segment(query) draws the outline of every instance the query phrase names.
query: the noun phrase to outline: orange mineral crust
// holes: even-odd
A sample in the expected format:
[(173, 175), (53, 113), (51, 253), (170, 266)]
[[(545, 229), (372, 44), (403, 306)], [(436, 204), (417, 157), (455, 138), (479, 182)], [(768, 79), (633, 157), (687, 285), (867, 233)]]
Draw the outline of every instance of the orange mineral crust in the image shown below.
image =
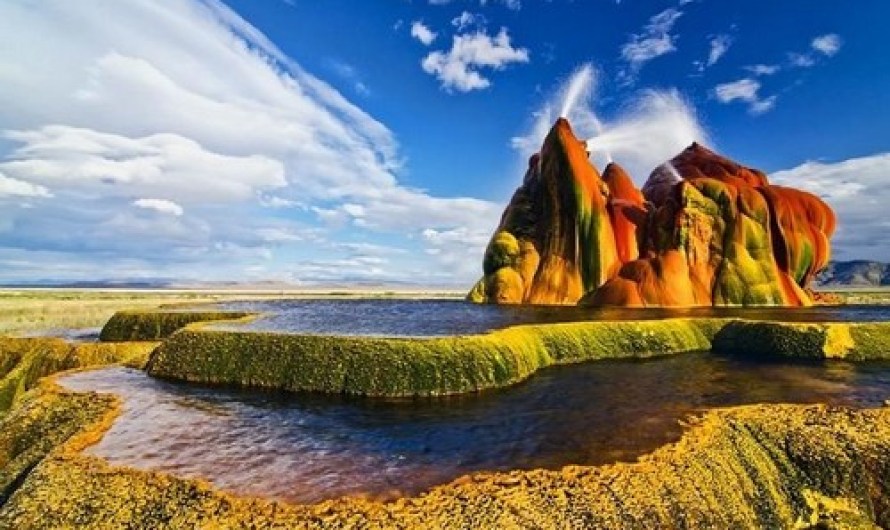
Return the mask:
[(585, 144), (575, 137), (568, 122), (561, 118), (552, 128), (539, 154), (532, 156), (526, 176), (506, 210), (485, 254), (484, 275), (467, 297), (476, 302), (524, 304), (585, 304), (601, 306), (800, 306), (814, 303), (808, 285), (830, 259), (830, 243), (836, 221), (831, 208), (813, 194), (791, 188), (770, 185), (764, 172), (738, 164), (696, 143), (652, 172), (641, 191), (618, 164), (610, 163), (601, 176), (589, 160)]

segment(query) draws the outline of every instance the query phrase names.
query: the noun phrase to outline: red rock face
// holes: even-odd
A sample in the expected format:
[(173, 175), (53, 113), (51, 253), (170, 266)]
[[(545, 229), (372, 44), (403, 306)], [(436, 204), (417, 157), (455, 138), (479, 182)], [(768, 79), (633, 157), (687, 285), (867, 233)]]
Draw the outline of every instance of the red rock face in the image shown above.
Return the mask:
[(651, 174), (641, 193), (621, 166), (609, 164), (601, 177), (590, 163), (583, 143), (575, 139), (567, 122), (559, 120), (548, 137), (539, 155), (532, 158), (523, 186), (516, 192), (486, 253), (485, 275), (468, 297), (477, 302), (638, 306), (772, 305), (808, 305), (814, 302), (806, 287), (830, 259), (829, 240), (835, 228), (834, 212), (817, 196), (795, 189), (770, 185), (762, 171), (746, 168), (695, 143)]

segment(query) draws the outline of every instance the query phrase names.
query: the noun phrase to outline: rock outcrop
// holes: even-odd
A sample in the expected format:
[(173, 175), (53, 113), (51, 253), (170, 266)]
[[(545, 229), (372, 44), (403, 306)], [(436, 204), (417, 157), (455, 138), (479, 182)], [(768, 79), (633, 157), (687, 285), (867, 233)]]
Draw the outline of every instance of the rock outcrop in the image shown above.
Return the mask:
[(808, 286), (830, 260), (829, 240), (836, 226), (832, 210), (816, 196), (799, 190), (770, 184), (764, 173), (738, 164), (695, 143), (652, 173), (641, 191), (619, 165), (610, 163), (601, 175), (589, 161), (585, 143), (576, 139), (567, 120), (559, 119), (550, 132), (539, 154), (532, 157), (523, 183), (512, 198), (487, 249), (484, 261), (484, 276), (467, 296), (472, 301), (511, 304), (588, 304), (602, 306), (805, 306), (814, 303)]

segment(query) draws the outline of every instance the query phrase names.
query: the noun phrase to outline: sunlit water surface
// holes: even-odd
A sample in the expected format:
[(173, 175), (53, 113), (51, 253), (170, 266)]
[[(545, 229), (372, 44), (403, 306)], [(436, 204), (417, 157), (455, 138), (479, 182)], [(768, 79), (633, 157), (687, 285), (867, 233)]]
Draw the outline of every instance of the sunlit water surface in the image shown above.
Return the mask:
[(826, 306), (807, 308), (705, 308), (683, 309), (642, 309), (481, 305), (457, 300), (339, 299), (302, 299), (220, 303), (223, 309), (264, 313), (262, 317), (238, 328), (286, 333), (310, 333), (352, 335), (419, 336), (473, 334), (520, 324), (602, 320), (660, 319), (670, 317), (734, 317), (763, 320), (770, 319), (789, 321), (890, 321), (890, 306), (872, 305)]

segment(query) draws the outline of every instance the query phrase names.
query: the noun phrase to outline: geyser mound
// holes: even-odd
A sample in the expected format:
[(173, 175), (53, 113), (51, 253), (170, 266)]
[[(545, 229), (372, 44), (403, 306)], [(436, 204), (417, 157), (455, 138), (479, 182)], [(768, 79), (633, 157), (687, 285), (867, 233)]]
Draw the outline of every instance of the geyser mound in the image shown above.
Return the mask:
[(484, 255), (484, 275), (468, 295), (471, 301), (510, 304), (579, 304), (626, 306), (805, 306), (814, 303), (808, 287), (818, 272), (827, 265), (830, 255), (829, 240), (835, 229), (835, 214), (821, 199), (807, 192), (769, 184), (766, 174), (734, 162), (695, 143), (654, 170), (640, 191), (625, 170), (615, 163), (608, 164), (602, 175), (588, 159), (588, 144), (576, 138), (567, 120), (561, 118), (553, 125), (539, 153), (531, 157), (525, 178), (507, 207)]

